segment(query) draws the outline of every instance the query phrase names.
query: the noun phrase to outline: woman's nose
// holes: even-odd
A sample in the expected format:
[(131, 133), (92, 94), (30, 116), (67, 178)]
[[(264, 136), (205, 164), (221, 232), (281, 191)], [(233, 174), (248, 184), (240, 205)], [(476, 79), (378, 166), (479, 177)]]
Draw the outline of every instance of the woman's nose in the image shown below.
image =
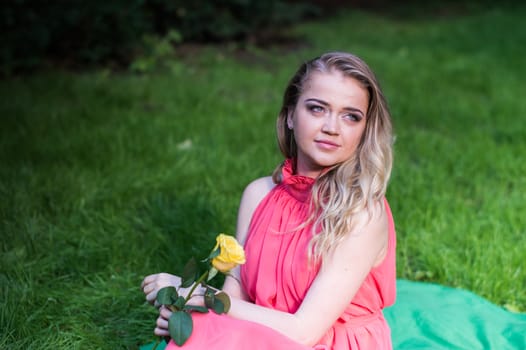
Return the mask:
[(323, 125), (322, 127), (322, 131), (328, 134), (337, 134), (338, 132), (338, 121), (337, 116), (336, 116), (331, 113), (330, 113), (325, 116)]

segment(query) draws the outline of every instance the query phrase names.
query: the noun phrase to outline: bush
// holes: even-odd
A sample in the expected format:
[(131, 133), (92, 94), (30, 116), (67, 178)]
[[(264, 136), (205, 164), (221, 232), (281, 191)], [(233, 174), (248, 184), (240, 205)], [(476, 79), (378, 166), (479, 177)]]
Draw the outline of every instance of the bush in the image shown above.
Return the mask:
[(6, 0), (0, 5), (1, 17), (0, 27), (4, 42), (1, 49), (0, 62), (4, 73), (20, 69), (34, 68), (41, 65), (48, 59), (79, 64), (97, 63), (111, 59), (118, 61), (123, 60), (129, 55), (141, 33), (149, 31), (151, 26), (146, 14), (142, 10), (145, 0), (94, 0), (90, 1), (72, 0), (58, 0), (46, 2), (38, 0)]
[(211, 1), (202, 0), (190, 1), (175, 0), (177, 1), (150, 0), (149, 3), (158, 31), (162, 32), (174, 27), (181, 33), (185, 40), (203, 42), (230, 40), (245, 40), (262, 32), (273, 31), (279, 31), (281, 26), (295, 22), (310, 14), (316, 13), (316, 8), (307, 2), (294, 3), (277, 0), (260, 1), (256, 0), (233, 0)]
[(141, 45), (145, 36), (152, 35), (162, 36), (171, 31), (176, 31), (181, 34), (184, 41), (194, 41), (203, 42), (233, 40), (245, 40), (263, 31), (280, 30), (281, 26), (298, 20), (308, 13), (312, 13), (312, 7), (303, 3), (290, 3), (279, 0), (222, 0), (216, 1), (196, 0), (192, 1), (172, 0), (57, 0), (46, 2), (39, 0), (5, 0), (0, 3), (0, 29), (3, 39), (0, 55), (1, 70), (5, 74), (15, 71), (39, 67), (47, 60), (69, 65), (81, 65), (113, 62), (119, 65), (128, 64)]

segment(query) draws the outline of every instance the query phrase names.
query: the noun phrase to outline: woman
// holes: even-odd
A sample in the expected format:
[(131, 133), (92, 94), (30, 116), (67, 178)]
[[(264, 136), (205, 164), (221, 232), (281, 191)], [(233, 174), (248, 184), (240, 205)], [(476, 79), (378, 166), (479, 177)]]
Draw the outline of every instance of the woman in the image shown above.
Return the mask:
[[(248, 185), (243, 194), (238, 215), (237, 238), (245, 246), (247, 263), (233, 271), (234, 277), (227, 277), (222, 290), (231, 297), (231, 308), (227, 315), (193, 314), (194, 332), (183, 348), (194, 349), (224, 348), (229, 349), (257, 348), (264, 349), (392, 349), (390, 331), (381, 310), (395, 302), (395, 233), (393, 220), (385, 195), (392, 164), (392, 134), (390, 116), (386, 102), (374, 74), (361, 59), (349, 53), (331, 52), (302, 64), (287, 86), (277, 124), (278, 141), (285, 160), (274, 172), (273, 176), (258, 179)], [(157, 291), (164, 286), (181, 284), (179, 277), (167, 274), (156, 274), (145, 277), (142, 286), (148, 301), (154, 302)], [(162, 307), (155, 331), (157, 335), (168, 335), (167, 326), (170, 311)], [(202, 305), (202, 298), (194, 297), (191, 301)], [(171, 341), (167, 348), (177, 348)]]

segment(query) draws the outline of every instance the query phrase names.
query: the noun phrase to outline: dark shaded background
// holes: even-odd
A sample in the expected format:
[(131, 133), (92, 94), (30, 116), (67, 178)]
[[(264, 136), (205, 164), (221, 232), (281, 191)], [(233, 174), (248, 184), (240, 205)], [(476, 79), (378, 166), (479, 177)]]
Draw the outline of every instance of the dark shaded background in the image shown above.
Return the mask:
[(4, 76), (30, 73), (43, 68), (54, 67), (77, 69), (103, 65), (115, 69), (127, 68), (134, 58), (147, 51), (152, 38), (164, 39), (172, 45), (180, 47), (185, 44), (234, 42), (241, 46), (252, 45), (263, 48), (277, 42), (287, 42), (287, 27), (299, 21), (327, 16), (345, 7), (363, 11), (379, 12), (388, 16), (452, 16), (491, 6), (513, 6), (516, 1), (465, 0), (461, 1), (417, 1), (353, 0), (349, 1), (339, 0), (224, 0), (218, 1), (196, 0), (192, 1), (176, 0), (49, 0), (5, 0), (0, 3), (0, 30), (1, 34), (0, 74)]

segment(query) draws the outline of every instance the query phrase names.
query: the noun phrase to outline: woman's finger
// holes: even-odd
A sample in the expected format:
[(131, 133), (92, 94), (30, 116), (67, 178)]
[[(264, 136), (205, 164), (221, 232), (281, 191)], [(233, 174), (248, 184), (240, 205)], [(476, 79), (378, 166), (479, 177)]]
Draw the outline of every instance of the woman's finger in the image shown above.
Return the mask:
[(168, 308), (163, 305), (164, 306), (161, 306), (159, 310), (160, 316), (166, 320), (168, 320), (170, 317), (172, 313)]
[(156, 327), (154, 330), (154, 334), (158, 336), (169, 336), (169, 331), (165, 329), (161, 329)]
[(154, 292), (152, 292), (146, 295), (146, 300), (151, 303), (155, 301), (156, 297), (156, 293), (157, 294), (154, 290)]
[(149, 275), (144, 278), (141, 284), (141, 288), (144, 288), (145, 285), (151, 283), (156, 279), (158, 274), (151, 274), (153, 275)]
[(162, 329), (168, 329), (168, 320), (165, 319), (161, 317), (159, 317), (156, 322), (156, 324), (157, 328)]

